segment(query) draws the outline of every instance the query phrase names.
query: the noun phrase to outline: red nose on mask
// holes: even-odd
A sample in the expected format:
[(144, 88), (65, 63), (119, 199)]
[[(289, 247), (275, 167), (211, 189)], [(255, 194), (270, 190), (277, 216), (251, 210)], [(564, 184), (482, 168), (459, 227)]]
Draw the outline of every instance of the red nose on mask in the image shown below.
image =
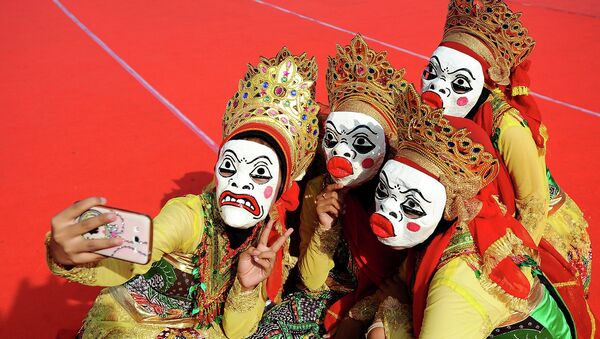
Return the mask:
[(370, 224), (371, 228), (375, 235), (376, 235), (380, 238), (389, 238), (395, 236), (394, 232), (393, 225), (390, 220), (389, 220), (384, 216), (378, 213), (374, 213), (370, 218)]
[(426, 91), (422, 93), (421, 98), (422, 96), (422, 101), (425, 102), (431, 107), (435, 109), (443, 107), (443, 103), (442, 99), (438, 93), (431, 91)]
[(333, 156), (327, 163), (327, 170), (333, 177), (338, 179), (346, 177), (353, 174), (353, 168), (351, 163), (348, 159), (337, 156)]

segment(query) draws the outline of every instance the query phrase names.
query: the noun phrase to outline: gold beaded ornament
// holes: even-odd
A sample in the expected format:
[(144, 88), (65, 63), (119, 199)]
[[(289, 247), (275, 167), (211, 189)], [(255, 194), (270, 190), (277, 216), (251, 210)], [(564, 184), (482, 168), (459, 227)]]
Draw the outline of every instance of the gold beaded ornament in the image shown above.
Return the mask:
[(244, 77), (240, 80), (237, 91), (227, 104), (223, 119), (223, 133), (224, 143), (237, 134), (248, 131), (257, 131), (267, 133), (276, 140), (285, 154), (288, 172), (284, 188), (290, 186), (291, 180), (296, 181), (301, 180), (306, 170), (312, 161), (318, 144), (318, 136), (317, 115), (319, 106), (314, 99), (314, 87), (317, 76), (317, 65), (314, 57), (309, 59), (304, 54), (296, 56), (292, 55), (287, 48), (283, 47), (275, 57), (271, 58), (260, 57), (260, 63), (256, 66), (249, 65), (248, 70)]
[(502, 0), (450, 0), (442, 42), (455, 42), (465, 45), (483, 58), (490, 66), (488, 72), (491, 80), (500, 85), (508, 85), (511, 70), (524, 61), (534, 48), (535, 40), (528, 33), (528, 29), (524, 27), (520, 21), (522, 13), (512, 12)]
[(444, 212), (446, 220), (459, 219), (459, 223), (467, 223), (478, 213), (482, 202), (472, 199), (480, 190), (494, 180), (499, 172), (499, 163), (495, 156), (485, 150), (483, 145), (475, 142), (468, 136), (472, 133), (466, 128), (457, 128), (443, 115), (443, 108), (434, 109), (424, 102), (414, 86), (410, 83), (404, 93), (399, 93), (396, 97), (397, 120), (398, 128), (398, 143), (396, 147), (396, 156), (409, 159), (430, 173), (438, 177), (439, 181), (445, 186), (447, 198), (446, 207)]
[(392, 66), (387, 58), (387, 51), (377, 52), (369, 48), (361, 35), (357, 34), (346, 47), (338, 44), (336, 56), (328, 58), (328, 67), (326, 75), (326, 81), (331, 112), (340, 111), (351, 111), (364, 113), (372, 117), (381, 124), (384, 129), (388, 142), (394, 138), (397, 130), (395, 117), (393, 93), (404, 90), (408, 83), (403, 78), (405, 69), (396, 69)]

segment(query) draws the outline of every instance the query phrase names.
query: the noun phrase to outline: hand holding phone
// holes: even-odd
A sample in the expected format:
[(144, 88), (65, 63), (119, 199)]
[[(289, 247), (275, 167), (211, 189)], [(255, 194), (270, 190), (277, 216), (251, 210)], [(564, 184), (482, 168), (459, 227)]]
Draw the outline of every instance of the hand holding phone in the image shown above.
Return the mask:
[(80, 223), (88, 219), (96, 217), (105, 214), (111, 214), (115, 216), (115, 220), (102, 225), (83, 234), (83, 237), (88, 240), (107, 239), (121, 238), (123, 241), (121, 245), (95, 251), (96, 253), (139, 264), (145, 264), (149, 262), (151, 253), (152, 225), (152, 219), (146, 215), (106, 206), (96, 206), (86, 211), (78, 217)]
[[(140, 235), (135, 234), (137, 224), (127, 223), (126, 220), (139, 220), (135, 218), (124, 217), (119, 210), (108, 208), (109, 213), (103, 213), (97, 209), (108, 209), (99, 206), (106, 204), (106, 199), (98, 197), (90, 197), (77, 202), (67, 208), (52, 218), (52, 232), (48, 244), (48, 251), (53, 260), (59, 264), (66, 266), (80, 265), (95, 262), (107, 257), (101, 253), (106, 253), (125, 260), (131, 259), (138, 263), (144, 264), (150, 260), (151, 238), (151, 220), (146, 215), (141, 217), (142, 222), (137, 230)], [(134, 255), (128, 252), (131, 248), (142, 253)], [(136, 246), (125, 247), (130, 244), (125, 240), (134, 242)], [(95, 208), (96, 212), (84, 213)], [(104, 225), (109, 225), (107, 234), (106, 229)], [(123, 213), (140, 214), (124, 211)], [(125, 225), (134, 225), (133, 228)]]

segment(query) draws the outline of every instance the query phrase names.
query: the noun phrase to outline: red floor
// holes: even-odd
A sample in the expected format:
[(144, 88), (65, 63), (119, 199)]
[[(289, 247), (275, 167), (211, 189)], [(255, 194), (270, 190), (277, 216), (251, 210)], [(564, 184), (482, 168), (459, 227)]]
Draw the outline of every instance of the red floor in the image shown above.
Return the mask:
[[(198, 191), (210, 178), (215, 156), (211, 149), (99, 47), (51, 1), (0, 1), (0, 101), (4, 107), (0, 127), (0, 184), (3, 194), (0, 210), (5, 220), (0, 245), (4, 278), (0, 283), (0, 335), (18, 334), (25, 337), (48, 338), (77, 329), (98, 289), (68, 283), (50, 276), (45, 265), (43, 239), (52, 215), (73, 201), (91, 195), (106, 195), (110, 204), (154, 214), (168, 197)], [(336, 26), (427, 56), (441, 36), (446, 0), (434, 0), (407, 5), (394, 1), (376, 3), (340, 1), (272, 1), (288, 10), (317, 20), (321, 23), (254, 1), (220, 2), (172, 1), (66, 1), (62, 3), (95, 34), (215, 141), (220, 140), (220, 118), (229, 96), (233, 94), (248, 62), (256, 63), (259, 55), (273, 56), (284, 43), (294, 52), (306, 51), (316, 57), (321, 68), (318, 97), (326, 102), (324, 79), (327, 55), (335, 53), (335, 43), (347, 43), (352, 35), (331, 27)], [(594, 242), (600, 241), (600, 232), (595, 228), (600, 212), (592, 208), (600, 191), (599, 160), (600, 104), (594, 99), (595, 73), (600, 67), (598, 55), (600, 22), (597, 16), (563, 12), (520, 2), (510, 5), (525, 12), (525, 22), (538, 43), (534, 54), (533, 91), (591, 111), (587, 113), (545, 100), (538, 100), (551, 134), (548, 161), (557, 179), (587, 214)], [(389, 49), (393, 65), (406, 67), (409, 80), (417, 80), (425, 60), (373, 42), (374, 49)], [(592, 299), (600, 292), (600, 279), (592, 281)], [(593, 309), (600, 315), (600, 299), (591, 301)]]

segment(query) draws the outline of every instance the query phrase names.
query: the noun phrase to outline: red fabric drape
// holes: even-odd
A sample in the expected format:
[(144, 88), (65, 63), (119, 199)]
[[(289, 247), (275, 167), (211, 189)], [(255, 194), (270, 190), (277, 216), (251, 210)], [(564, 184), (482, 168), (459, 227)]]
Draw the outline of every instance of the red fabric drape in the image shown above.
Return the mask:
[[(300, 190), (298, 185), (296, 182), (292, 182), (290, 188), (283, 192), (280, 198), (275, 203), (275, 207), (277, 211), (279, 219), (278, 220), (282, 228), (280, 233), (274, 226), (272, 229), (268, 241), (268, 245), (271, 246), (286, 230), (286, 218), (287, 212), (295, 210), (299, 205), (299, 200), (298, 198)], [(283, 253), (287, 246), (284, 245), (277, 251), (273, 270), (270, 277), (267, 280), (266, 285), (267, 295), (270, 300), (277, 301), (283, 286)]]
[(372, 207), (367, 210), (362, 204), (354, 192), (349, 192), (345, 197), (346, 212), (342, 220), (344, 237), (349, 247), (358, 270), (357, 275), (358, 285), (355, 291), (348, 294), (329, 307), (325, 319), (325, 328), (329, 331), (337, 326), (338, 321), (342, 319), (356, 302), (375, 291), (378, 285), (388, 277), (396, 273), (404, 255), (403, 251), (397, 251), (381, 243), (373, 233), (369, 225), (369, 219), (373, 211)]

